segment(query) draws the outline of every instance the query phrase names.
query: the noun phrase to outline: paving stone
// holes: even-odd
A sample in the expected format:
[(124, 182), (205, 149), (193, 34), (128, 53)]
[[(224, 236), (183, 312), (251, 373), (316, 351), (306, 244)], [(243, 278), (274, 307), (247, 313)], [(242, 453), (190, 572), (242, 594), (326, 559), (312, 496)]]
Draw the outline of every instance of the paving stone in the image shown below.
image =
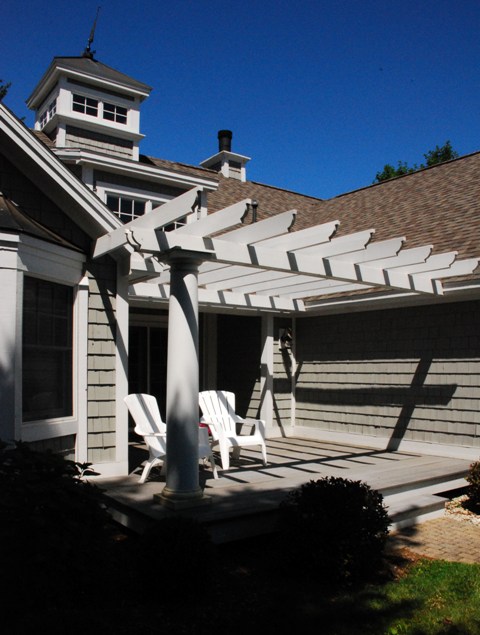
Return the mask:
[(392, 546), (405, 547), (420, 555), (432, 558), (437, 558), (450, 561), (480, 564), (480, 526), (476, 526), (466, 521), (453, 520), (447, 516), (442, 516), (396, 532), (389, 538)]

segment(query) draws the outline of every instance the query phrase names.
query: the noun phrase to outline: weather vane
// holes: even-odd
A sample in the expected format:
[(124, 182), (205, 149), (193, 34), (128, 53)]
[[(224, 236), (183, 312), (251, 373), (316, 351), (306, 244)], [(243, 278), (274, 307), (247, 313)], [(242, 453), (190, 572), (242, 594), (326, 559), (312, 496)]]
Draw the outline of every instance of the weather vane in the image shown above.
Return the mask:
[(91, 46), (94, 40), (95, 31), (98, 18), (100, 9), (102, 7), (98, 6), (96, 15), (88, 40), (87, 45), (83, 53), (83, 57), (87, 57), (88, 58), (93, 59), (93, 56), (96, 51), (91, 51)]

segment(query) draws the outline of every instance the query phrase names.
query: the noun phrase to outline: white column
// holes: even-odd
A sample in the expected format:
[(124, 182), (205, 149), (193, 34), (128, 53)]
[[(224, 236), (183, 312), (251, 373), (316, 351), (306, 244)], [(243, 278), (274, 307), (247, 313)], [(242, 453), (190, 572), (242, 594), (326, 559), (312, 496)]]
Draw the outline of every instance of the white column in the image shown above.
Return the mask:
[(273, 434), (273, 376), (274, 372), (273, 368), (274, 356), (274, 320), (273, 315), (269, 314), (262, 317), (262, 332), (261, 377), (260, 382), (261, 394), (260, 417), (265, 421), (267, 433)]
[(170, 507), (177, 508), (189, 507), (211, 501), (204, 496), (199, 484), (198, 440), (199, 418), (199, 405), (198, 400), (199, 384), (198, 283), (198, 267), (200, 260), (198, 254), (181, 251), (171, 253), (169, 260), (171, 271), (171, 283), (169, 304), (166, 423), (167, 427), (167, 468), (166, 485), (159, 498), (162, 503)]
[(128, 414), (123, 399), (128, 393), (128, 389), (129, 313), (128, 290), (128, 274), (130, 263), (128, 258), (119, 263), (117, 271), (116, 316), (116, 384), (115, 388), (116, 410), (116, 467), (117, 473), (128, 474)]

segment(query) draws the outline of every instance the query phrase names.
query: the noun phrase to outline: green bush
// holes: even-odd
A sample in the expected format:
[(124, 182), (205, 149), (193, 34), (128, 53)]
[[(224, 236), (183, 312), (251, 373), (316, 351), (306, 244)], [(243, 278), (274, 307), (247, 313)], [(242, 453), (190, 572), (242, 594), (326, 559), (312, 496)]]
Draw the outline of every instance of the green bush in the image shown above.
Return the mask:
[(388, 534), (389, 519), (381, 494), (362, 482), (336, 477), (326, 477), (305, 484), (290, 493), (280, 506), (279, 534), (284, 565), (302, 575), (307, 575), (319, 581), (342, 584), (351, 583), (365, 579), (379, 568)]
[(466, 479), (469, 484), (468, 491), (468, 495), (470, 504), (475, 508), (480, 507), (480, 461), (471, 464)]

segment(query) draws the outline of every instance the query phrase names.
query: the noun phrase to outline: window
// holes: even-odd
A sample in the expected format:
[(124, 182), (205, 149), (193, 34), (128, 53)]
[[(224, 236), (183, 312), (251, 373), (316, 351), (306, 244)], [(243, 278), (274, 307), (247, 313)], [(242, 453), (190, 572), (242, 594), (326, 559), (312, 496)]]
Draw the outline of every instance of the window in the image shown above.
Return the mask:
[(73, 291), (71, 287), (25, 276), (24, 281), (23, 314), (23, 422), (73, 415), (72, 385), (73, 339), (72, 333), (73, 321)]
[(77, 94), (73, 94), (73, 111), (78, 112), (96, 117), (98, 116), (98, 100), (91, 98), (85, 97)]
[(137, 217), (142, 216), (145, 212), (145, 201), (118, 195), (111, 195), (109, 194), (106, 201), (107, 207), (125, 223), (130, 221)]
[(96, 99), (77, 94), (73, 94), (73, 102), (72, 107), (73, 111), (95, 117), (99, 117), (99, 111), (104, 120), (111, 121), (122, 124), (127, 124), (127, 108), (118, 105), (100, 101)]
[(127, 124), (127, 109), (123, 107), (114, 104), (104, 103), (103, 106), (103, 118), (108, 120), (123, 124)]
[(56, 100), (55, 98), (48, 106), (40, 118), (40, 124), (42, 128), (46, 125), (51, 118), (55, 115), (56, 111)]

